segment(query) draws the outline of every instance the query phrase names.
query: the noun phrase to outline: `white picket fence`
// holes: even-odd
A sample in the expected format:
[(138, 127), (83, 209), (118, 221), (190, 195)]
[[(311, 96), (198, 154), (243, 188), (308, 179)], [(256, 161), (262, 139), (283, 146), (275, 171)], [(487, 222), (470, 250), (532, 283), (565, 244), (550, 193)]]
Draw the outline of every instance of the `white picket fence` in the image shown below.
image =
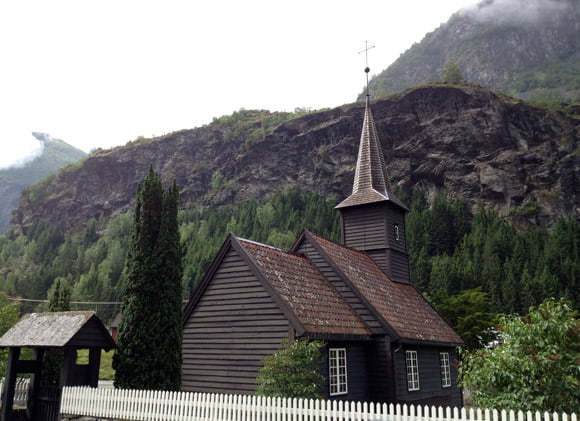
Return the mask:
[(100, 389), (84, 387), (64, 387), (61, 404), (61, 414), (102, 418), (146, 421), (151, 420), (162, 421), (166, 420), (227, 421), (443, 421), (451, 420), (458, 421), (577, 421), (577, 415), (522, 412), (431, 407), (335, 401), (268, 398), (244, 395), (225, 395), (179, 392), (145, 391), (114, 389)]
[[(28, 396), (28, 392), (30, 380), (29, 378), (17, 378), (16, 381), (14, 400), (13, 405), (16, 406), (20, 406), (25, 407), (27, 404)], [(0, 383), (0, 397), (4, 389), (5, 380), (3, 377)]]

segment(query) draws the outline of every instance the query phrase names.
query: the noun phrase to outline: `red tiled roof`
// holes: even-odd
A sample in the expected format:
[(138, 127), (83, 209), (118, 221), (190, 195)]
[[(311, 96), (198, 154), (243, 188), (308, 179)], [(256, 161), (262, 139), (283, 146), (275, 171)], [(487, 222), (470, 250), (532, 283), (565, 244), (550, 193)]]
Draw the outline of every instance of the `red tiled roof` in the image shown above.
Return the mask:
[(279, 296), (294, 313), (307, 332), (313, 333), (326, 334), (370, 335), (370, 331), (366, 328), (364, 324), (329, 284), (324, 279), (308, 259), (273, 247), (238, 238), (239, 242), (248, 254), (255, 262), (268, 283), (272, 286)]
[(394, 331), (402, 338), (410, 340), (420, 340), (441, 343), (462, 344), (463, 340), (459, 336), (421, 295), (413, 286), (394, 282), (382, 271), (368, 255), (334, 243), (313, 234), (314, 238), (328, 256), (338, 267), (359, 292), (376, 310)]

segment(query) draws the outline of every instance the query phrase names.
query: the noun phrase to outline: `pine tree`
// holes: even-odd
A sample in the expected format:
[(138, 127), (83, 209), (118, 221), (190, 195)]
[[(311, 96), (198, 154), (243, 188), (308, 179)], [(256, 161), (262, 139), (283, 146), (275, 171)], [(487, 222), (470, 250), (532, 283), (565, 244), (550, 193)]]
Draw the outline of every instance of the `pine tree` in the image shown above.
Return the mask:
[(181, 375), (181, 306), (182, 294), (181, 279), (183, 272), (182, 260), (183, 252), (181, 245), (177, 222), (178, 190), (176, 182), (164, 193), (160, 179), (151, 166), (143, 184), (138, 187), (133, 226), (126, 265), (127, 279), (122, 309), (122, 320), (119, 328), (118, 347), (113, 363), (116, 373), (114, 386), (122, 388), (157, 390), (179, 390)]

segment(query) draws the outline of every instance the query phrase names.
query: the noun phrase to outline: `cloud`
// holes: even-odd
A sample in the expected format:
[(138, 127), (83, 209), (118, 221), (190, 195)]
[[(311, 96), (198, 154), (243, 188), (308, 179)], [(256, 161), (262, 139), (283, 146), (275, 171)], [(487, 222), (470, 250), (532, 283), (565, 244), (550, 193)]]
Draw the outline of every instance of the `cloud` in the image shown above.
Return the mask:
[(31, 132), (17, 129), (11, 129), (5, 128), (0, 135), (0, 169), (15, 168), (22, 167), (36, 158), (41, 155), (44, 149), (44, 145), (35, 138)]
[(564, 12), (567, 8), (571, 7), (570, 1), (564, 0), (483, 0), (477, 4), (465, 7), (460, 12), (473, 18), (482, 23), (491, 23), (502, 24), (509, 23), (517, 25), (530, 25), (537, 24), (557, 14)]

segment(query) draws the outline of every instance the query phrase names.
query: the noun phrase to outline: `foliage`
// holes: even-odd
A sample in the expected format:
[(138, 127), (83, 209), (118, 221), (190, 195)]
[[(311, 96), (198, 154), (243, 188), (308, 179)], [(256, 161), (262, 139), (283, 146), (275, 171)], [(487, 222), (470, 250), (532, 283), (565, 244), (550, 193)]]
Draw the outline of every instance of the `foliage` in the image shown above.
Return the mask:
[(548, 411), (580, 412), (580, 321), (577, 314), (567, 302), (547, 299), (537, 308), (532, 307), (526, 317), (504, 317), (500, 323), (504, 343), (494, 349), (485, 349), (473, 352), (462, 352), (462, 362), (460, 368), (460, 375), (463, 386), (471, 389), (475, 404), (482, 407)]
[(126, 266), (128, 271), (122, 309), (122, 318), (119, 328), (118, 347), (113, 360), (113, 366), (116, 371), (114, 386), (124, 388), (159, 390), (179, 390), (181, 381), (181, 292), (182, 260), (183, 252), (177, 222), (178, 190), (176, 182), (165, 192), (158, 177), (151, 165), (147, 176), (138, 190), (135, 208), (134, 220)]
[[(43, 362), (41, 378), (41, 383), (45, 386), (58, 386), (60, 381), (60, 375), (61, 369), (64, 359), (64, 351), (61, 349), (50, 349), (45, 351)], [(70, 288), (62, 283), (60, 279), (55, 282), (49, 302), (49, 311), (53, 312), (70, 311)]]
[[(18, 303), (11, 303), (3, 292), (0, 292), (0, 336), (4, 335), (18, 320), (20, 312)], [(4, 348), (0, 350), (0, 373), (6, 373), (6, 368), (8, 353), (8, 349)]]
[(452, 62), (447, 62), (444, 66), (441, 71), (440, 80), (444, 83), (455, 84), (459, 84), (465, 81), (459, 68), (456, 63)]
[(450, 203), (444, 195), (436, 196), (430, 209), (421, 191), (414, 191), (412, 197), (412, 206), (407, 218), (407, 240), (412, 278), (420, 291), (432, 297), (436, 306), (442, 304), (438, 297), (454, 296), (463, 291), (479, 288), (490, 300), (495, 313), (509, 314), (514, 313), (525, 314), (530, 306), (537, 305), (549, 297), (565, 297), (576, 307), (580, 304), (580, 222), (572, 218), (559, 220), (551, 232), (544, 227), (530, 227), (526, 230), (517, 230), (514, 225), (491, 210), (479, 208), (473, 216), (464, 202), (458, 199)]
[(495, 338), (494, 327), (496, 324), (497, 320), (487, 293), (483, 292), (480, 287), (473, 289), (465, 290), (454, 296), (440, 296), (434, 298), (434, 304), (443, 317), (449, 322), (465, 341), (466, 348), (471, 350), (482, 348)]
[(287, 339), (282, 342), (282, 348), (275, 354), (268, 356), (262, 360), (263, 366), (257, 379), (258, 385), (256, 393), (262, 396), (311, 399), (320, 398), (319, 391), (324, 379), (320, 372), (320, 367), (323, 360), (321, 349), (325, 344), (317, 340), (299, 339), (292, 341)]

